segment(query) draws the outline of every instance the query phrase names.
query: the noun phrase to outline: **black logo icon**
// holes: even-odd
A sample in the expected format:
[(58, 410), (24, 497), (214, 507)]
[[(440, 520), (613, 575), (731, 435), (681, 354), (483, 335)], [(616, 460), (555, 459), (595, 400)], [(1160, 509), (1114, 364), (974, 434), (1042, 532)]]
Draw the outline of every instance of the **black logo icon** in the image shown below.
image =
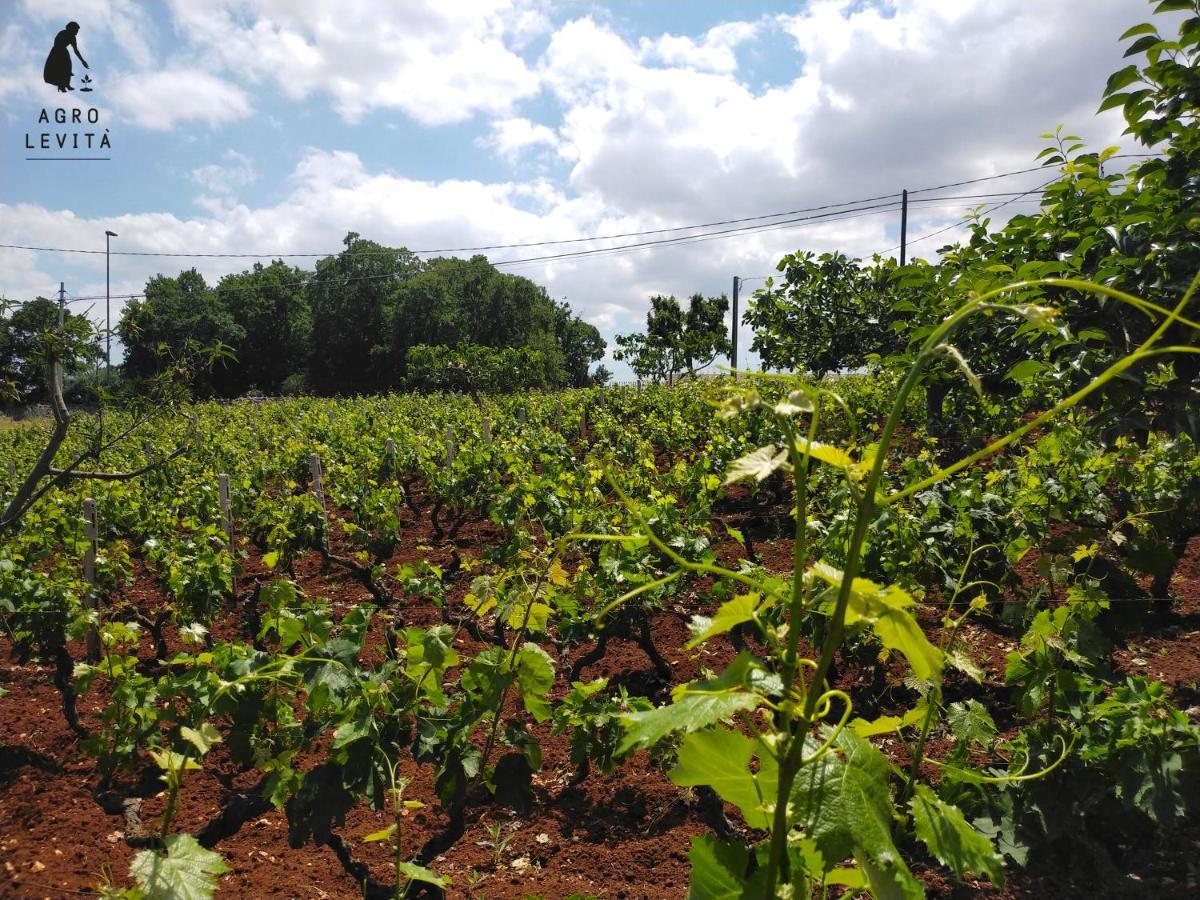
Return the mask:
[[(46, 83), (57, 86), (59, 91), (64, 93), (76, 89), (70, 84), (74, 73), (68, 48), (72, 49), (85, 69), (90, 67), (80, 53), (76, 41), (76, 37), (80, 29), (79, 24), (73, 21), (67, 24), (65, 28), (56, 35), (53, 47), (47, 57), (44, 68), (44, 79)], [(91, 78), (84, 75), (82, 91), (91, 91)]]

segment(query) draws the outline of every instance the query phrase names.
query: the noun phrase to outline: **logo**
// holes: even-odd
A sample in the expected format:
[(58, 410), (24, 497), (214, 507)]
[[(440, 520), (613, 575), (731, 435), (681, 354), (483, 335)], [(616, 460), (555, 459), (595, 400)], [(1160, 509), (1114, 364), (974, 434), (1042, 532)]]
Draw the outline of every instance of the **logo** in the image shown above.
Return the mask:
[[(55, 108), (43, 107), (37, 121), (39, 126), (63, 126), (56, 130), (42, 130), (38, 133), (25, 132), (25, 147), (26, 151), (47, 151), (49, 155), (27, 156), (28, 161), (81, 160), (109, 160), (110, 156), (90, 155), (74, 155), (81, 151), (111, 151), (109, 129), (101, 126), (101, 111), (92, 105), (85, 108), (63, 105)], [(82, 93), (92, 93), (94, 81), (88, 72), (84, 72), (77, 87), (73, 82), (76, 76), (73, 57), (86, 71), (91, 68), (79, 50), (78, 39), (81, 28), (77, 22), (71, 21), (56, 35), (44, 65), (43, 78), (45, 83), (56, 88), (59, 94), (65, 95), (77, 90)]]
[[(72, 20), (57, 35), (45, 62), (43, 76), (46, 83), (56, 86), (59, 92), (65, 93), (75, 89), (71, 84), (73, 76), (73, 66), (69, 50), (73, 50), (74, 54), (85, 69), (90, 69), (89, 65), (80, 53), (77, 42), (77, 37), (80, 30), (80, 25)], [(90, 86), (85, 88), (90, 91)]]

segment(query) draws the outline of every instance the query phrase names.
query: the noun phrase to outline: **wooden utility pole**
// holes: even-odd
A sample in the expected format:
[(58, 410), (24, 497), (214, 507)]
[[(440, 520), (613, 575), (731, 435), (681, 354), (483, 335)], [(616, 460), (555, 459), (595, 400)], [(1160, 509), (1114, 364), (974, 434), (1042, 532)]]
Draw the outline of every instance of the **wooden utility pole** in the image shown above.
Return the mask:
[(908, 208), (908, 192), (905, 188), (902, 192), (901, 218), (900, 235), (900, 249), (899, 264), (904, 267), (906, 260), (907, 226)]
[(738, 365), (738, 335), (739, 305), (739, 293), (741, 278), (735, 275), (733, 279), (732, 292), (732, 314), (731, 337), (731, 368), (736, 372)]

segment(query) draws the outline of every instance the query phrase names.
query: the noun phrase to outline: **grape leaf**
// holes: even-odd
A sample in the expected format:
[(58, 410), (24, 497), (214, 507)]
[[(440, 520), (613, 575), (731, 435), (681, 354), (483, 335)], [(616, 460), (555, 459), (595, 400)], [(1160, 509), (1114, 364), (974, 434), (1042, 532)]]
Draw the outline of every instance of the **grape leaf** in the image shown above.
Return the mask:
[(538, 723), (545, 721), (553, 714), (548, 698), (555, 676), (554, 665), (548, 653), (536, 644), (527, 641), (517, 654), (516, 663), (517, 680), (525, 707)]
[(217, 889), (217, 876), (230, 871), (219, 854), (204, 848), (190, 834), (169, 835), (165, 840), (165, 854), (155, 850), (145, 850), (136, 855), (130, 867), (130, 874), (145, 894), (146, 900), (210, 900)]
[(909, 805), (912, 812), (916, 835), (942, 864), (952, 869), (960, 880), (968, 873), (986, 875), (993, 884), (1002, 886), (1004, 879), (1004, 863), (990, 840), (971, 826), (958, 808), (944, 802), (927, 785), (919, 784)]
[(734, 461), (727, 472), (725, 483), (731, 484), (744, 479), (753, 478), (758, 481), (762, 481), (778, 469), (787, 465), (788, 454), (786, 450), (777, 448), (774, 444), (768, 444)]
[(692, 837), (689, 858), (691, 866), (689, 889), (687, 900), (741, 900), (745, 894), (746, 880), (745, 875), (748, 865), (749, 855), (746, 847), (735, 844), (725, 844), (708, 835)]
[(753, 620), (759, 607), (760, 595), (756, 593), (736, 595), (733, 599), (721, 604), (716, 615), (705, 623), (705, 627), (691, 640), (685, 645), (686, 649), (692, 649), (712, 637), (729, 631), (741, 623)]
[[(774, 757), (757, 741), (738, 732), (723, 728), (688, 733), (679, 748), (677, 765), (668, 773), (671, 780), (681, 786), (708, 785), (724, 800), (738, 806), (748, 827), (766, 829), (770, 826), (770, 813), (763, 803), (774, 804), (778, 778), (778, 766)], [(759, 760), (757, 772), (751, 771), (750, 763), (757, 756)]]
[(620, 717), (626, 731), (617, 752), (622, 755), (640, 746), (650, 746), (669, 734), (680, 731), (693, 732), (730, 717), (738, 711), (754, 709), (762, 702), (757, 690), (766, 693), (778, 692), (778, 679), (767, 675), (748, 652), (743, 652), (715, 679), (693, 682), (677, 687), (673, 692), (673, 702), (662, 707), (625, 714)]

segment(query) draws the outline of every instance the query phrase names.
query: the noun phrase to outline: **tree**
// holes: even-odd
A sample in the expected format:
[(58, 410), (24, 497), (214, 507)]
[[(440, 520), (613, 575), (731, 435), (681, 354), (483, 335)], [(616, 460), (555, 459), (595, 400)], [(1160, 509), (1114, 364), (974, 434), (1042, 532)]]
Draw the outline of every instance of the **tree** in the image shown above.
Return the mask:
[(423, 266), (419, 258), (407, 250), (384, 247), (350, 232), (344, 240), (345, 249), (336, 257), (328, 257), (319, 261), (306, 291), (311, 311), (313, 340), (309, 363), (309, 385), (316, 392), (326, 394), (358, 394), (385, 390), (399, 383), (400, 374), (396, 369), (389, 334), (393, 328), (395, 297), (398, 283), (422, 271)]
[[(53, 422), (37, 459), (28, 471), (18, 476), (16, 489), (0, 511), (0, 533), (13, 529), (33, 506), (48, 493), (71, 482), (85, 480), (120, 481), (137, 477), (180, 455), (189, 446), (195, 422), (194, 418), (181, 441), (170, 451), (150, 459), (141, 467), (127, 471), (109, 471), (87, 468), (88, 462), (100, 466), (103, 454), (123, 443), (157, 419), (173, 416), (182, 397), (176, 377), (182, 370), (178, 367), (150, 380), (144, 402), (130, 407), (120, 429), (107, 429), (103, 413), (84, 425), (85, 433), (79, 444), (84, 448), (60, 455), (75, 420), (68, 408), (62, 390), (64, 362), (94, 356), (100, 346), (93, 329), (82, 333), (78, 316), (68, 325), (58, 328), (55, 306), (55, 327), (42, 330), (26, 350), (26, 358), (33, 361), (30, 372), (43, 378), (44, 394), (50, 406)], [(94, 629), (88, 635), (88, 658), (98, 658), (99, 638)], [(45, 306), (32, 313), (36, 317), (44, 314)]]
[(117, 330), (125, 349), (124, 373), (134, 379), (143, 380), (178, 368), (178, 361), (193, 355), (201, 348), (208, 348), (216, 360), (215, 365), (188, 369), (192, 378), (190, 386), (195, 395), (208, 396), (216, 392), (216, 381), (225, 374), (220, 370), (227, 364), (234, 362), (227, 351), (241, 344), (247, 334), (194, 267), (173, 278), (158, 274), (147, 283), (144, 301), (133, 300), (124, 308)]
[(470, 343), (463, 343), (451, 347), (441, 346), (417, 345), (409, 349), (407, 388), (424, 391), (455, 391), (477, 396), (484, 393), (504, 393), (561, 387), (562, 370), (555, 359), (541, 351), (526, 347), (492, 348)]
[(276, 394), (288, 377), (307, 368), (309, 347), (312, 326), (311, 315), (302, 284), (305, 272), (276, 260), (266, 267), (257, 263), (252, 270), (222, 278), (216, 289), (217, 298), (244, 335), (234, 346), (236, 360), (217, 372), (218, 391), (227, 396), (238, 396), (252, 388)]
[(799, 252), (783, 257), (777, 268), (782, 274), (778, 282), (772, 279), (752, 299), (742, 320), (755, 329), (751, 349), (758, 353), (765, 369), (803, 369), (819, 377), (827, 373), (863, 366), (871, 355), (886, 355), (903, 349), (904, 341), (898, 340), (890, 326), (895, 318), (893, 305), (899, 296), (890, 279), (895, 263), (879, 261), (867, 266), (838, 252), (816, 256), (810, 252)]
[(618, 348), (613, 357), (628, 362), (638, 377), (671, 383), (685, 370), (690, 378), (712, 363), (719, 355), (731, 353), (731, 348), (724, 318), (728, 310), (728, 298), (724, 295), (707, 298), (698, 293), (690, 297), (687, 312), (683, 310), (675, 296), (656, 295), (650, 298), (651, 308), (648, 313), (646, 332), (616, 336)]
[(563, 357), (567, 383), (573, 387), (586, 387), (593, 383), (593, 378), (589, 373), (590, 364), (603, 358), (607, 346), (597, 328), (574, 315), (568, 303), (562, 301), (554, 304), (555, 319), (554, 324), (555, 338)]
[(77, 375), (102, 357), (99, 344), (90, 322), (83, 316), (66, 312), (61, 330), (58, 324), (59, 308), (56, 302), (40, 297), (30, 303), (10, 304), (0, 298), (0, 397), (20, 403), (47, 401), (49, 397), (46, 388), (46, 348), (51, 335), (56, 336), (59, 363), (65, 375)]

